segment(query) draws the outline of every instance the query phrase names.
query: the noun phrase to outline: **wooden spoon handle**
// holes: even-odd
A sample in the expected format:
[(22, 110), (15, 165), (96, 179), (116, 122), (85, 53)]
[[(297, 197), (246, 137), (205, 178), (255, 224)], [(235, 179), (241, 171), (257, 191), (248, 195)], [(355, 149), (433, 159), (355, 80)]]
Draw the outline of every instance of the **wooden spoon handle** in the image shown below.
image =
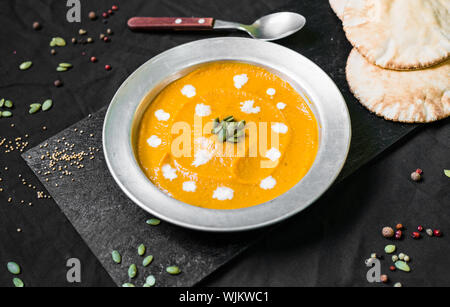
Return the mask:
[(128, 26), (131, 30), (136, 31), (168, 30), (212, 30), (214, 25), (214, 18), (193, 18), (171, 17), (164, 17), (160, 18), (150, 17), (134, 17), (128, 20)]

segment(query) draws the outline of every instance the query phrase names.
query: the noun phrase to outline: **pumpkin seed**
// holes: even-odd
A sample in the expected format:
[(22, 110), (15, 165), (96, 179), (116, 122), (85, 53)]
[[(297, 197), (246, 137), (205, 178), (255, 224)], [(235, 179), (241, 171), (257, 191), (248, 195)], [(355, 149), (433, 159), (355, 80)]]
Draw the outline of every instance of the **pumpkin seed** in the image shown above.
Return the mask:
[(0, 107), (3, 107), (5, 102), (5, 100), (3, 97), (0, 101)]
[(29, 114), (34, 114), (40, 110), (41, 108), (41, 104), (37, 103), (33, 104), (30, 105)]
[(400, 270), (406, 272), (410, 272), (411, 270), (407, 263), (403, 261), (398, 261), (395, 263), (395, 267)]
[(21, 269), (19, 265), (17, 263), (13, 262), (8, 262), (7, 267), (8, 270), (11, 274), (18, 275), (21, 273)]
[(444, 174), (448, 177), (450, 177), (450, 170), (444, 170)]
[(24, 63), (20, 64), (19, 69), (21, 70), (25, 70), (29, 69), (32, 65), (33, 63), (30, 61), (25, 61), (27, 62), (22, 62)]
[(239, 130), (243, 130), (245, 127), (246, 123), (247, 122), (243, 120), (239, 122), (237, 126), (238, 131)]
[(229, 116), (227, 117), (222, 121), (228, 122), (230, 122), (234, 121), (234, 117), (233, 116)]
[(7, 100), (4, 102), (4, 106), (7, 108), (12, 108), (13, 106), (13, 102), (11, 100)]
[(146, 280), (146, 285), (147, 285), (151, 287), (155, 285), (156, 281), (155, 277), (152, 275), (151, 275), (147, 277)]
[(130, 287), (128, 288), (135, 287), (133, 284), (130, 283), (126, 283), (122, 285), (122, 287), (126, 288)]
[(137, 273), (137, 268), (135, 264), (134, 264), (130, 265), (130, 266), (128, 270), (128, 274), (131, 279), (132, 277), (132, 279), (136, 277)]
[(51, 99), (47, 99), (49, 100), (44, 101), (42, 105), (42, 111), (47, 111), (52, 107), (53, 103)]
[(12, 116), (12, 112), (8, 111), (2, 111), (1, 114), (2, 117), (7, 118)]
[(138, 248), (138, 253), (141, 257), (142, 256), (145, 254), (146, 249), (145, 245), (141, 244)]
[(172, 275), (177, 275), (181, 273), (181, 269), (180, 271), (179, 267), (175, 266), (170, 266), (166, 268), (167, 273), (171, 274)]
[(220, 124), (220, 120), (221, 119), (218, 118), (214, 119), (213, 124), (213, 129), (219, 126)]
[(51, 39), (50, 46), (52, 47), (56, 47), (54, 46), (62, 47), (66, 46), (66, 42), (63, 38), (59, 37), (55, 37)]
[(223, 129), (223, 125), (219, 124), (219, 125), (213, 128), (212, 131), (213, 134), (217, 134)]
[(115, 263), (120, 264), (122, 262), (122, 258), (119, 252), (115, 250), (112, 253), (112, 258)]
[(59, 72), (64, 72), (68, 70), (67, 68), (58, 66), (56, 70)]
[(222, 130), (221, 129), (217, 135), (219, 141), (222, 142), (226, 141), (227, 137), (226, 131), (227, 130), (223, 129)]
[(145, 222), (149, 225), (156, 226), (160, 224), (162, 222), (159, 219), (153, 218), (148, 220)]
[(153, 260), (153, 256), (151, 255), (147, 256), (143, 261), (143, 266), (146, 267), (150, 265)]
[(15, 286), (15, 287), (19, 288), (23, 288), (24, 286), (24, 285), (23, 281), (19, 278), (15, 278), (14, 277), (13, 282)]
[(396, 246), (394, 245), (388, 245), (385, 247), (385, 251), (387, 254), (391, 254), (395, 252), (396, 250)]
[(61, 63), (60, 62), (59, 67), (69, 68), (73, 67), (73, 65), (69, 63)]
[(235, 136), (235, 137), (239, 138), (245, 136), (245, 131), (243, 130), (241, 130), (237, 132)]

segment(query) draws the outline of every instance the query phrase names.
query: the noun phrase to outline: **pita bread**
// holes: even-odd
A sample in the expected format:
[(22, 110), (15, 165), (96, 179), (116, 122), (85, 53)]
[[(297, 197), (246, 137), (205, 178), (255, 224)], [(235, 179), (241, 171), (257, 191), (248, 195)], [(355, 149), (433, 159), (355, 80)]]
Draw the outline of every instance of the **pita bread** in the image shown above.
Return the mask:
[(338, 17), (342, 22), (343, 20), (344, 11), (347, 0), (329, 0), (330, 5), (333, 10)]
[(347, 0), (344, 13), (344, 29), (349, 40), (357, 50), (372, 63), (387, 69), (405, 70), (426, 68), (447, 60), (450, 56), (450, 0)]
[(405, 71), (386, 70), (370, 63), (354, 48), (348, 59), (346, 70), (347, 79), (352, 92), (367, 109), (388, 120), (409, 123), (420, 123), (436, 121), (450, 116), (450, 60), (437, 66), (423, 70)]

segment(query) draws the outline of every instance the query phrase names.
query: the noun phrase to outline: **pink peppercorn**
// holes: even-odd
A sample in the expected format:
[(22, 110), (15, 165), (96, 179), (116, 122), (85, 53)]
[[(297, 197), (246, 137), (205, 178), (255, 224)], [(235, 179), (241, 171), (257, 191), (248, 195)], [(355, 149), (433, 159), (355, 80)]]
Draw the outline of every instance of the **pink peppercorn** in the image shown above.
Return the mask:
[(402, 232), (403, 231), (400, 230), (396, 231), (395, 236), (396, 239), (399, 240), (402, 238)]
[(109, 15), (112, 15), (113, 13), (114, 12), (110, 9), (107, 11)]
[(442, 232), (439, 230), (434, 230), (433, 234), (434, 232), (434, 236), (439, 237), (443, 236), (442, 235)]
[(97, 58), (93, 56), (93, 57), (90, 58), (90, 61), (93, 63), (97, 62)]
[(110, 70), (112, 69), (111, 65), (105, 65), (105, 70), (109, 71)]
[(396, 267), (394, 266), (390, 266), (390, 271), (396, 271)]
[(419, 239), (421, 236), (419, 232), (413, 232), (412, 237), (415, 239)]
[(419, 232), (422, 232), (423, 231), (423, 227), (422, 226), (418, 226), (418, 228), (417, 228)]
[(103, 12), (102, 15), (103, 18), (108, 18), (109, 16), (107, 12)]
[(118, 11), (118, 6), (117, 5), (113, 5), (112, 8), (113, 11)]

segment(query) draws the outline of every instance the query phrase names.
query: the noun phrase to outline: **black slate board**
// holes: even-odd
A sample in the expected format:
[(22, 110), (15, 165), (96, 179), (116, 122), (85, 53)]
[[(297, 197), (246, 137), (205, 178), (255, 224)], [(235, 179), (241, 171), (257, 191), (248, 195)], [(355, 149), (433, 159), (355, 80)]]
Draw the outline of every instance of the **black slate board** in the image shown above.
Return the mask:
[[(105, 109), (67, 129), (25, 153), (23, 157), (40, 179), (69, 220), (77, 230), (108, 272), (118, 286), (128, 281), (142, 286), (148, 274), (156, 277), (158, 286), (192, 286), (243, 250), (257, 236), (253, 233), (224, 235), (191, 231), (162, 222), (159, 226), (148, 226), (145, 221), (152, 217), (129, 200), (116, 184), (107, 169), (102, 150), (102, 130), (103, 120), (106, 110)], [(85, 158), (82, 162), (84, 167), (80, 168), (67, 162), (59, 162), (55, 165), (56, 171), (48, 166), (50, 159), (41, 157), (69, 147), (69, 143), (72, 147), (66, 153), (93, 152), (94, 159)], [(141, 243), (147, 246), (147, 255), (154, 255), (154, 262), (147, 269), (142, 266), (143, 257), (138, 257), (137, 248)], [(128, 267), (132, 262), (136, 264), (140, 273), (135, 280), (128, 280)], [(178, 265), (183, 271), (178, 277), (171, 276), (165, 272), (165, 268), (172, 265)], [(118, 250), (124, 259), (120, 266), (112, 261), (111, 250)], [(59, 166), (73, 174), (70, 175), (60, 175)]]
[[(138, 209), (122, 194), (111, 178), (98, 153), (95, 160), (83, 169), (74, 171), (75, 177), (84, 178), (84, 183), (75, 185), (63, 178), (58, 187), (44, 181), (46, 187), (66, 215), (117, 283), (122, 283), (127, 280), (125, 264), (120, 267), (111, 263), (109, 253), (112, 248), (120, 249), (122, 245), (127, 247), (123, 250), (125, 263), (140, 262), (137, 258), (135, 248), (145, 239), (155, 257), (155, 262), (148, 271), (155, 275), (163, 271), (164, 266), (176, 261), (186, 272), (175, 279), (164, 274), (157, 276), (159, 285), (192, 285), (244, 249), (253, 240), (254, 234), (223, 236), (212, 235), (188, 231), (168, 225), (162, 225), (156, 228), (149, 228), (143, 223), (148, 216)], [(331, 76), (343, 93), (351, 114), (353, 135), (349, 158), (339, 180), (341, 180), (414, 129), (415, 126), (387, 122), (371, 114), (360, 105), (349, 91), (345, 78), (345, 65), (347, 56), (352, 47), (346, 40), (339, 21), (332, 12), (326, 0), (318, 1), (300, 1), (296, 0), (272, 1), (266, 0), (251, 4), (245, 17), (241, 16), (240, 21), (249, 22), (266, 13), (285, 10), (300, 12), (308, 18), (308, 24), (301, 32), (278, 43), (301, 53), (318, 64)], [(157, 52), (193, 39), (213, 37), (217, 34), (205, 34), (180, 33), (176, 36), (165, 34), (132, 33), (124, 31), (115, 36), (116, 41), (125, 40), (129, 43), (116, 45), (116, 52), (133, 54), (132, 63), (142, 63)], [(188, 7), (181, 1), (173, 1), (171, 6), (154, 11), (150, 2), (142, 3), (140, 9), (141, 15), (173, 15), (173, 11), (179, 8), (183, 15), (202, 15), (215, 16), (222, 19), (235, 19), (236, 8), (246, 4), (239, 1), (232, 1), (200, 11), (196, 9), (194, 4)], [(100, 138), (102, 119), (101, 113), (77, 125), (85, 125), (93, 131), (95, 138), (81, 138), (70, 129), (62, 132), (59, 137), (66, 135), (67, 140), (81, 147), (94, 142), (96, 147), (101, 148)], [(36, 173), (44, 166), (39, 158), (42, 151), (38, 146), (24, 155), (31, 155), (32, 159), (27, 161)], [(121, 231), (110, 225), (114, 220), (127, 221), (120, 225)], [(165, 42), (163, 47), (154, 42)], [(53, 138), (48, 142), (55, 142), (57, 138)], [(140, 282), (145, 277), (141, 273)], [(195, 1), (199, 6), (202, 1)], [(100, 197), (102, 190), (105, 194)]]

